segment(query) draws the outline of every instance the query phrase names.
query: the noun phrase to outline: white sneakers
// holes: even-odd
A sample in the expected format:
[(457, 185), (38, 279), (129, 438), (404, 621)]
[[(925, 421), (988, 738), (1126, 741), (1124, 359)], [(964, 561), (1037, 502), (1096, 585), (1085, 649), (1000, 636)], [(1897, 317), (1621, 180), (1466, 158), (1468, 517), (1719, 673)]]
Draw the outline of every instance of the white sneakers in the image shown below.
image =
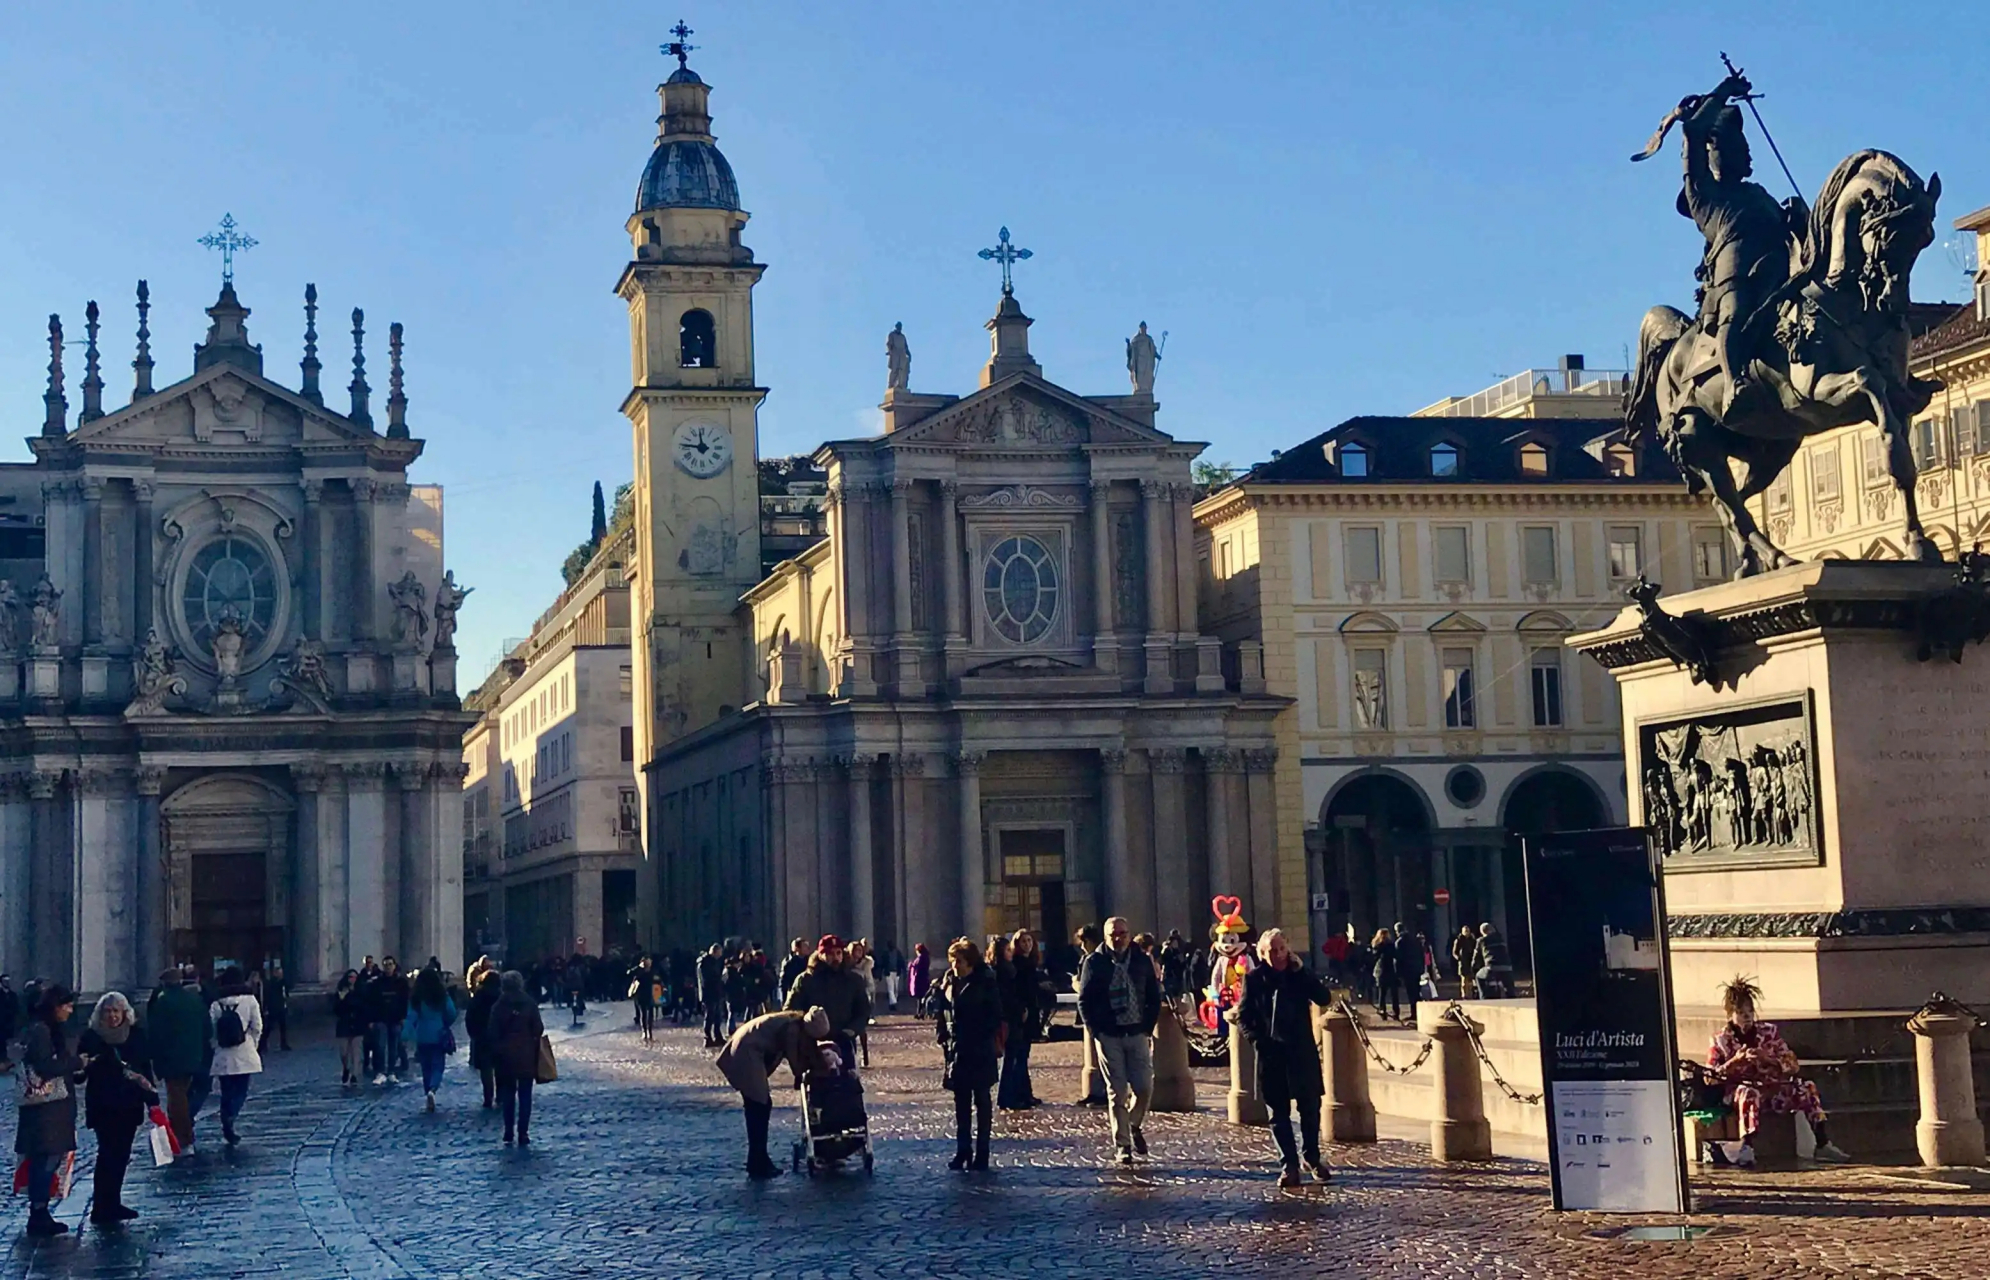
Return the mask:
[(377, 1087), (384, 1086), (387, 1082), (387, 1076), (383, 1073), (378, 1073), (373, 1079), (372, 1084)]
[(1834, 1143), (1826, 1142), (1818, 1145), (1813, 1152), (1813, 1158), (1819, 1162), (1838, 1164), (1848, 1163), (1852, 1157)]

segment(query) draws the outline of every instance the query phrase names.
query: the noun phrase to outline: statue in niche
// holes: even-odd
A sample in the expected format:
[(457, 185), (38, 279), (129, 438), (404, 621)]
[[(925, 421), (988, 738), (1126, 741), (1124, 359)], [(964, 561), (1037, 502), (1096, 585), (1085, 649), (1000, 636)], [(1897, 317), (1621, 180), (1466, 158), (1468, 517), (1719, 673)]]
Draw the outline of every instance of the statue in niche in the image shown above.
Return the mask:
[(34, 587), (31, 598), (32, 646), (37, 649), (57, 649), (60, 643), (60, 601), (63, 593), (53, 585), (45, 572)]
[(457, 628), (457, 614), (466, 598), (475, 588), (460, 587), (454, 580), (453, 570), (447, 570), (438, 589), (434, 605), (435, 639), (435, 649), (453, 648), (453, 638)]
[(18, 618), (21, 606), (20, 596), (10, 580), (0, 579), (0, 653), (11, 653), (19, 641)]
[(888, 390), (909, 390), (909, 379), (911, 358), (908, 341), (904, 335), (902, 321), (896, 323), (887, 338)]
[(210, 643), (218, 678), (213, 704), (216, 709), (227, 711), (239, 709), (242, 700), (239, 685), (245, 640), (242, 615), (231, 605), (223, 610)]
[(161, 714), (167, 696), (184, 695), (188, 687), (186, 679), (178, 675), (176, 669), (176, 657), (171, 646), (162, 639), (156, 628), (150, 628), (133, 663), (133, 681), (135, 696), (124, 712), (125, 716)]
[(394, 633), (395, 643), (406, 648), (419, 649), (428, 629), (426, 589), (411, 568), (396, 582), (388, 586), (388, 593), (396, 611)]
[(1382, 673), (1378, 670), (1356, 670), (1353, 677), (1353, 688), (1357, 727), (1364, 729), (1382, 729), (1386, 727), (1386, 707)]
[(1134, 394), (1148, 396), (1152, 395), (1158, 362), (1161, 358), (1160, 349), (1149, 334), (1146, 322), (1141, 321), (1136, 334), (1126, 342), (1126, 360)]

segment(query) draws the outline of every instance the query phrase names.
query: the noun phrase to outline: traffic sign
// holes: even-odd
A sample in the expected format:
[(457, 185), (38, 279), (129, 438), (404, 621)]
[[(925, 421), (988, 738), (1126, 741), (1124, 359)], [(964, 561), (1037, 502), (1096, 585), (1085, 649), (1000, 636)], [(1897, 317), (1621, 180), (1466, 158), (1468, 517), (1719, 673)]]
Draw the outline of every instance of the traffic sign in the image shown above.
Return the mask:
[(1444, 888), (1438, 888), (1433, 891), (1433, 900), (1435, 904), (1441, 906), (1450, 904), (1451, 896), (1449, 889)]

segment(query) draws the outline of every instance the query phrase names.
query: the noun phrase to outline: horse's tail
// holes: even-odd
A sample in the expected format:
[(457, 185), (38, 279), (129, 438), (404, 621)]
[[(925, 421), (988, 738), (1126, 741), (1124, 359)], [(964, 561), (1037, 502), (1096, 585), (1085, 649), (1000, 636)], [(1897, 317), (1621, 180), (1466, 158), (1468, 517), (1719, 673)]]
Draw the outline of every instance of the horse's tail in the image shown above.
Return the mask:
[(1656, 439), (1659, 422), (1658, 387), (1664, 363), (1673, 346), (1691, 325), (1691, 319), (1671, 306), (1657, 306), (1648, 311), (1641, 322), (1637, 361), (1623, 400), (1626, 443), (1636, 450), (1647, 440)]

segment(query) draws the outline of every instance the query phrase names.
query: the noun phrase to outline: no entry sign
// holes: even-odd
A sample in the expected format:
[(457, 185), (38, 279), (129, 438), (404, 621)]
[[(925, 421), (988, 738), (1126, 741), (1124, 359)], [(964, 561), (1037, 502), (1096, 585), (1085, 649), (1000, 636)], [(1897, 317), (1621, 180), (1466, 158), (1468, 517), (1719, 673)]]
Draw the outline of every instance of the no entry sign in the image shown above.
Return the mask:
[(1449, 890), (1445, 888), (1438, 888), (1433, 891), (1433, 900), (1435, 904), (1441, 906), (1448, 905), (1451, 900), (1451, 895)]

